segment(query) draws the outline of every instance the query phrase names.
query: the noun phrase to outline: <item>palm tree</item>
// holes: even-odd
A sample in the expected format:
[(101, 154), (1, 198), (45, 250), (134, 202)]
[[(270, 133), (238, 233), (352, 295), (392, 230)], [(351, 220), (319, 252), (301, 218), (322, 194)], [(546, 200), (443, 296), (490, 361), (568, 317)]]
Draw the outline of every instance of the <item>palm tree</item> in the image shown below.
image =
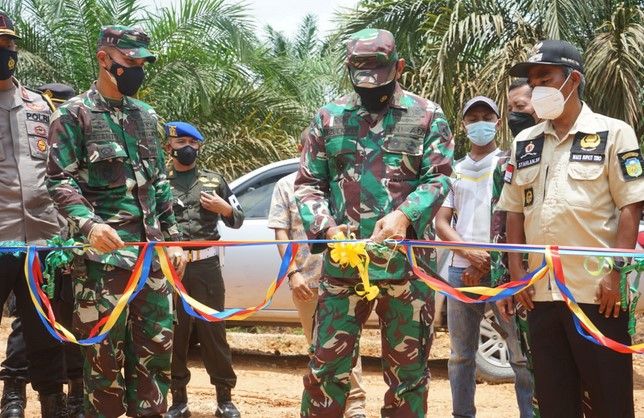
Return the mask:
[[(547, 38), (568, 40), (583, 50), (586, 63), (587, 93), (586, 100), (595, 111), (624, 120), (634, 126), (640, 140), (644, 142), (644, 124), (641, 104), (644, 97), (642, 85), (643, 64), (641, 59), (644, 42), (643, 11), (637, 1), (591, 0), (586, 1), (560, 0), (366, 0), (360, 2), (356, 9), (339, 17), (342, 23), (336, 37), (344, 40), (349, 34), (365, 27), (376, 27), (388, 29), (394, 34), (402, 54), (410, 63), (403, 79), (404, 85), (441, 104), (457, 135), (458, 154), (462, 156), (466, 144), (460, 124), (460, 110), (466, 100), (476, 94), (484, 94), (496, 99), (504, 109), (510, 79), (507, 72), (513, 64), (525, 59), (533, 45), (539, 40)], [(501, 134), (504, 142), (510, 141), (510, 132), (506, 130)]]
[(140, 26), (151, 36), (151, 50), (156, 51), (158, 58), (154, 64), (146, 66), (146, 79), (138, 94), (139, 98), (150, 103), (164, 120), (187, 120), (199, 126), (208, 139), (203, 155), (208, 165), (232, 177), (263, 164), (293, 155), (295, 139), (310, 117), (308, 104), (302, 107), (303, 91), (312, 91), (300, 82), (296, 83), (287, 71), (276, 64), (276, 57), (255, 37), (255, 28), (245, 6), (218, 0), (182, 0), (168, 7), (158, 9), (145, 6), (138, 0), (0, 0), (0, 7), (14, 17), (21, 37), (18, 76), (26, 86), (35, 86), (47, 82), (63, 82), (71, 85), (78, 91), (85, 91), (97, 76), (96, 43), (100, 29), (104, 25), (119, 24)]

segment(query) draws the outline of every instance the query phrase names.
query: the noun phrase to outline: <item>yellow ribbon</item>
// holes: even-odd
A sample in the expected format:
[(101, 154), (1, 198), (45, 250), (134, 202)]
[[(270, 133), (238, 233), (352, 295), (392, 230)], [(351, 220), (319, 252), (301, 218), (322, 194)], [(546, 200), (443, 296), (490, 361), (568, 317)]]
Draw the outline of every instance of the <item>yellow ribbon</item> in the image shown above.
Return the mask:
[[(330, 243), (327, 245), (331, 248), (330, 255), (332, 260), (343, 268), (350, 267), (357, 269), (362, 282), (357, 284), (354, 289), (358, 295), (363, 297), (370, 301), (376, 298), (379, 293), (379, 288), (375, 285), (371, 285), (369, 281), (368, 267), (370, 262), (370, 258), (366, 249), (366, 242), (361, 241), (355, 242), (344, 242)], [(355, 234), (351, 233), (347, 238), (341, 230), (331, 238), (339, 241), (349, 239), (356, 240)]]

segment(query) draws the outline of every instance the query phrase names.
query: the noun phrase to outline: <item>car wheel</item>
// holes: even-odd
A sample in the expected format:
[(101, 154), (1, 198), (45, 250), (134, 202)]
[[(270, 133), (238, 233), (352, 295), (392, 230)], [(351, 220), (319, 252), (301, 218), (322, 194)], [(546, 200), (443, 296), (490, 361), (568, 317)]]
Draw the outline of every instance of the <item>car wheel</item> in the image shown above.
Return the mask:
[(504, 338), (491, 323), (495, 318), (492, 311), (488, 310), (480, 325), (480, 332), (478, 349), (476, 354), (477, 380), (494, 384), (514, 382), (514, 373), (510, 364), (508, 347)]

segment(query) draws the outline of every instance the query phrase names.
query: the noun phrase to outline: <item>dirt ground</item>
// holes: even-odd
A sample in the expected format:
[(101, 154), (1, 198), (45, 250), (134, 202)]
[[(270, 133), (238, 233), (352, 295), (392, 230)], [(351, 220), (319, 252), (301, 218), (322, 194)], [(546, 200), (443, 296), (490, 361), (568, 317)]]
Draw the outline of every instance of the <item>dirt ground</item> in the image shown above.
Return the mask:
[[(233, 348), (234, 366), (239, 379), (232, 398), (245, 418), (285, 418), (298, 417), (299, 405), (302, 388), (302, 377), (306, 370), (306, 345), (303, 335), (296, 329), (281, 329), (272, 329), (273, 333), (248, 333), (237, 329), (229, 331), (229, 342)], [(449, 339), (447, 333), (439, 332), (432, 348), (432, 359), (430, 363), (432, 378), (429, 391), (428, 417), (451, 417), (451, 397), (447, 369), (447, 360), (449, 353)], [(362, 339), (361, 352), (364, 357), (364, 384), (367, 389), (367, 417), (378, 417), (382, 398), (386, 388), (379, 370), (379, 336), (376, 330), (366, 330)], [(481, 382), (477, 387), (476, 400), (479, 418), (509, 418), (518, 416), (512, 384), (489, 385)], [(199, 351), (195, 350), (191, 355), (192, 380), (189, 386), (190, 408), (195, 418), (213, 417), (215, 405), (214, 388), (210, 385), (208, 376), (199, 359)], [(635, 394), (636, 416), (644, 418), (644, 356), (638, 356), (635, 360)], [(28, 417), (39, 417), (39, 407), (36, 394), (29, 388)], [(3, 353), (10, 322), (7, 318), (0, 326), (0, 348)]]

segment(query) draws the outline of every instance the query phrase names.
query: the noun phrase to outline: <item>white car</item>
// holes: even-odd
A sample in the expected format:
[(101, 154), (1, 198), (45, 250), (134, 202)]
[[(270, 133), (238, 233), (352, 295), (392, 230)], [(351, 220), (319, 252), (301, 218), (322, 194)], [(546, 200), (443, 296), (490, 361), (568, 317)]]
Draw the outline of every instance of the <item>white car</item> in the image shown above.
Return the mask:
[[(261, 302), (270, 283), (276, 277), (281, 260), (275, 245), (229, 247), (221, 250), (220, 257), (226, 289), (226, 308), (235, 308), (255, 306)], [(274, 186), (279, 179), (297, 170), (299, 165), (299, 159), (291, 159), (270, 164), (253, 171), (231, 182), (230, 185), (245, 213), (245, 221), (240, 229), (229, 229), (222, 222), (218, 227), (222, 240), (274, 240), (274, 231), (266, 226)], [(500, 327), (496, 324), (493, 313), (489, 309), (481, 324), (479, 350), (477, 354), (477, 365), (478, 377), (491, 383), (497, 383), (511, 381), (514, 375), (509, 362), (508, 351)], [(254, 314), (243, 323), (249, 324), (282, 325), (300, 326), (299, 319), (288, 288), (285, 283), (276, 293), (271, 305), (265, 309)], [(437, 293), (434, 326), (438, 328), (446, 328), (444, 297)], [(448, 252), (439, 252), (439, 274), (443, 277), (447, 276), (447, 267)], [(379, 320), (373, 312), (366, 325), (377, 328)]]

